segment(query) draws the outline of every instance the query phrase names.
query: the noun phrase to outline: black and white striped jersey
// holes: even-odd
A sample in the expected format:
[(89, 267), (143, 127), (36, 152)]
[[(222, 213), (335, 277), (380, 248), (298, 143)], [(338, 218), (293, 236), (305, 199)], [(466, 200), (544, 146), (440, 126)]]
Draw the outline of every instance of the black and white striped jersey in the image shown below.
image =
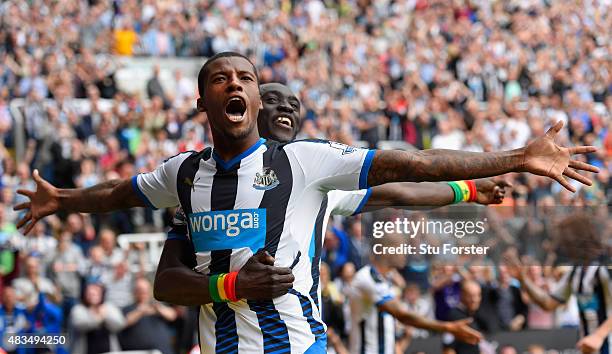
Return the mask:
[(368, 170), (375, 152), (321, 140), (298, 141), (285, 144), (262, 140), (230, 161), (224, 161), (211, 149), (180, 154), (168, 160), (154, 171), (133, 177), (133, 184), (140, 195), (153, 207), (160, 208), (180, 205), (186, 216), (188, 233), (195, 249), (197, 262), (196, 270), (205, 274), (212, 274), (239, 270), (254, 253), (263, 248), (275, 257), (277, 266), (292, 267), (295, 278), (294, 285), (289, 294), (270, 301), (241, 301), (237, 303), (216, 303), (202, 306), (200, 313), (200, 342), (203, 353), (324, 353), (325, 327), (311, 293), (313, 287), (312, 266), (313, 258), (308, 256), (321, 207), (328, 191), (335, 189), (353, 190), (366, 188)]
[(386, 279), (371, 265), (366, 265), (356, 273), (350, 287), (351, 329), (349, 339), (350, 353), (377, 354), (395, 354), (395, 320), (393, 316), (383, 311), (379, 310), (379, 306), (395, 298), (391, 283)]
[[(588, 266), (572, 266), (563, 276), (551, 294), (553, 298), (562, 303), (567, 302), (573, 294), (576, 297), (579, 309), (581, 329), (584, 336), (586, 336), (594, 333), (596, 329), (612, 315), (612, 281), (610, 277), (610, 272), (608, 266), (593, 265)], [(608, 336), (601, 348), (600, 353), (605, 354), (611, 353), (610, 346), (612, 340), (612, 336)]]

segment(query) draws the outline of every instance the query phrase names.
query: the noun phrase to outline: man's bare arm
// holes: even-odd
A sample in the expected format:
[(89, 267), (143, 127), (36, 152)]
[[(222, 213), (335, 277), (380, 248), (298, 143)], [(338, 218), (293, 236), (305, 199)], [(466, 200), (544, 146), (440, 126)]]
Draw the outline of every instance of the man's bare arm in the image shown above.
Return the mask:
[(97, 213), (101, 213), (136, 207), (146, 207), (145, 203), (137, 194), (132, 185), (131, 179), (125, 180), (116, 179), (101, 183), (92, 187), (80, 189), (58, 189), (58, 196), (60, 203), (60, 210), (71, 212)]
[(583, 353), (594, 353), (598, 352), (601, 348), (604, 342), (612, 331), (612, 317), (609, 318), (603, 323), (591, 334), (583, 338), (577, 343), (576, 347)]
[[(195, 259), (193, 251), (187, 240), (167, 240), (164, 246), (156, 274), (154, 285), (154, 297), (158, 300), (178, 305), (193, 306), (207, 304), (213, 301), (209, 291), (209, 277), (191, 269), (195, 264)], [(274, 258), (266, 252), (260, 251), (251, 257), (238, 273), (235, 288), (238, 299), (269, 300), (284, 295), (293, 285), (294, 278), (290, 268), (274, 267)]]
[(388, 301), (379, 306), (380, 310), (388, 313), (404, 324), (419, 328), (437, 332), (448, 332), (454, 335), (457, 339), (468, 343), (475, 344), (479, 342), (482, 338), (482, 334), (470, 327), (469, 328), (470, 319), (448, 322), (444, 322), (424, 317), (406, 310), (396, 298), (392, 300)]
[(539, 287), (534, 283), (526, 276), (524, 268), (519, 271), (520, 272), (517, 278), (520, 282), (522, 287), (527, 293), (532, 301), (534, 302), (543, 309), (547, 311), (553, 311), (562, 304), (554, 298), (547, 292)]
[(567, 148), (555, 144), (554, 139), (563, 126), (563, 122), (558, 122), (543, 136), (536, 139), (524, 148), (514, 150), (499, 152), (482, 153), (440, 149), (411, 152), (393, 150), (377, 151), (374, 157), (368, 173), (368, 185), (373, 186), (393, 182), (450, 181), (488, 177), (513, 172), (528, 172), (538, 175), (546, 176), (557, 181), (567, 189), (574, 193), (575, 189), (563, 176), (569, 177), (587, 185), (591, 185), (591, 180), (575, 171), (579, 170), (598, 172), (596, 167), (580, 161), (571, 159), (571, 155), (595, 152), (597, 148), (590, 146), (582, 146)]
[(157, 270), (154, 283), (154, 297), (158, 300), (178, 305), (189, 306), (197, 306), (212, 302), (209, 292), (209, 277), (199, 273), (191, 269), (195, 264), (195, 256), (189, 242), (181, 240), (166, 240)]
[(408, 182), (435, 181), (449, 181), (487, 177), (499, 175), (511, 172), (517, 172), (521, 170), (523, 165), (523, 154), (520, 149), (511, 151), (488, 153), (481, 153), (452, 150), (436, 149), (410, 152), (395, 150), (376, 151), (368, 177), (368, 184), (373, 186), (391, 182), (403, 181)]
[(404, 208), (413, 208), (421, 206), (426, 207), (434, 207), (447, 205), (452, 203), (454, 199), (454, 193), (452, 189), (449, 185), (443, 183), (425, 182), (420, 183), (404, 182), (390, 183), (372, 187), (372, 193), (364, 207), (364, 211), (371, 211), (387, 207)]
[(530, 299), (543, 309), (547, 311), (553, 311), (562, 304), (554, 298), (547, 292), (531, 281), (527, 275), (527, 267), (522, 264), (516, 255), (512, 253), (509, 253), (504, 256), (504, 262), (510, 274), (520, 282), (522, 289), (526, 291)]
[[(397, 183), (390, 183), (374, 187), (369, 198), (364, 207), (364, 211), (370, 211), (388, 207), (405, 209), (418, 208), (433, 208), (452, 204), (454, 200), (455, 194), (452, 188), (446, 183), (424, 182), (420, 183), (408, 182), (399, 182)], [(496, 180), (488, 178), (476, 180), (475, 183), (477, 192), (476, 203), (485, 205), (492, 204), (501, 204), (505, 195), (505, 187), (513, 187), (504, 180)]]
[(36, 191), (20, 190), (16, 192), (27, 197), (29, 201), (15, 206), (13, 210), (27, 210), (26, 214), (17, 222), (17, 228), (26, 227), (24, 234), (28, 234), (36, 223), (41, 219), (58, 211), (96, 213), (100, 213), (136, 207), (144, 207), (145, 203), (133, 188), (131, 180), (111, 180), (88, 188), (68, 189), (60, 189), (55, 187), (41, 177), (36, 169), (32, 174), (37, 187)]

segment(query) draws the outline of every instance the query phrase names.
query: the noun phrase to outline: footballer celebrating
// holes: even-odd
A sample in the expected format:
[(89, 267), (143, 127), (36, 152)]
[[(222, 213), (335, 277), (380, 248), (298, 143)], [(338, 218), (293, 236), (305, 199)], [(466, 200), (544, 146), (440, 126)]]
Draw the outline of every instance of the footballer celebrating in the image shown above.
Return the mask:
[(209, 59), (200, 71), (198, 109), (207, 113), (215, 146), (198, 152), (186, 152), (171, 158), (152, 172), (136, 176), (130, 180), (112, 181), (86, 189), (60, 189), (54, 194), (20, 191), (32, 200), (15, 208), (29, 210), (19, 224), (29, 230), (37, 220), (58, 210), (60, 204), (68, 210), (98, 212), (140, 206), (159, 208), (181, 206), (187, 218), (188, 230), (195, 249), (198, 270), (208, 278), (209, 290), (200, 313), (200, 334), (203, 353), (321, 353), (325, 352), (324, 326), (309, 294), (312, 283), (310, 263), (300, 250), (308, 248), (320, 206), (328, 191), (336, 189), (355, 190), (392, 182), (457, 180), (492, 176), (512, 172), (529, 172), (553, 178), (570, 190), (575, 191), (563, 175), (589, 185), (591, 181), (574, 170), (598, 171), (593, 166), (571, 159), (572, 154), (594, 152), (594, 147), (567, 148), (556, 145), (553, 139), (562, 126), (559, 122), (544, 135), (523, 148), (495, 153), (481, 153), (441, 150), (411, 152), (363, 150), (325, 141), (301, 141), (284, 144), (260, 139), (257, 128), (257, 115), (262, 106), (255, 66), (246, 58), (238, 53), (224, 52)]

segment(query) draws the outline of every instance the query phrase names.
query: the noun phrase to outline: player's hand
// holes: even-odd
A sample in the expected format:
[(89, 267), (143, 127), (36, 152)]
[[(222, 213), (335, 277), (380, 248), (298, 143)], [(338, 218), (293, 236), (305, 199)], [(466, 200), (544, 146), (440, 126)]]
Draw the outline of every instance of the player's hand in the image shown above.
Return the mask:
[(587, 336), (583, 338), (577, 343), (576, 347), (584, 354), (593, 353), (598, 352), (602, 345), (605, 338), (595, 333), (594, 334)]
[(451, 333), (457, 340), (471, 344), (475, 345), (481, 341), (483, 337), (481, 333), (474, 329), (469, 326), (469, 325), (473, 320), (470, 318), (466, 319), (460, 320), (447, 323), (447, 332)]
[(252, 256), (240, 270), (237, 276), (236, 283), (236, 296), (241, 299), (243, 298), (251, 300), (269, 300), (286, 294), (293, 285), (294, 277), (290, 268), (284, 267), (274, 267), (274, 258), (266, 251), (261, 250)]
[(38, 170), (34, 170), (33, 177), (37, 187), (36, 191), (25, 190), (23, 189), (17, 190), (17, 193), (25, 196), (29, 198), (29, 201), (15, 206), (12, 210), (27, 210), (27, 213), (23, 217), (19, 219), (16, 225), (18, 229), (25, 226), (24, 235), (27, 235), (38, 221), (47, 216), (55, 213), (60, 209), (59, 194), (58, 189), (39, 176)]
[(580, 146), (568, 148), (555, 144), (554, 139), (563, 126), (563, 122), (559, 121), (547, 131), (545, 135), (536, 139), (524, 148), (523, 163), (523, 170), (534, 174), (548, 177), (557, 181), (564, 187), (570, 191), (575, 193), (575, 188), (563, 176), (568, 177), (586, 185), (591, 185), (592, 181), (588, 178), (580, 174), (575, 170), (582, 170), (598, 173), (599, 169), (592, 165), (576, 160), (572, 160), (571, 156), (575, 154), (585, 154), (597, 151), (597, 148), (593, 146)]
[(511, 184), (504, 180), (497, 180), (490, 178), (481, 179), (475, 180), (475, 183), (477, 191), (476, 203), (485, 205), (492, 204), (498, 204), (502, 203), (505, 196), (505, 187), (513, 188)]
[(507, 269), (510, 275), (517, 280), (521, 281), (525, 278), (526, 274), (526, 268), (519, 259), (515, 253), (511, 252), (506, 252), (503, 256), (503, 262)]

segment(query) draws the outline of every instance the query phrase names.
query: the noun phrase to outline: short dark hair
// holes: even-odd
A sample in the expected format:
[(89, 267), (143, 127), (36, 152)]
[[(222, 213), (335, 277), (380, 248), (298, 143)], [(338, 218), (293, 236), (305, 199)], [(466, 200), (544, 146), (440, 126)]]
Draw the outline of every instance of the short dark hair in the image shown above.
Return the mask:
[(239, 57), (244, 59), (248, 61), (252, 65), (255, 76), (258, 84), (259, 84), (259, 80), (257, 71), (256, 67), (252, 61), (246, 56), (242, 54), (235, 52), (229, 51), (218, 53), (208, 59), (201, 68), (198, 75), (198, 92), (201, 98), (204, 96), (204, 86), (205, 88), (208, 73), (207, 69), (209, 65), (218, 59), (228, 57)]

